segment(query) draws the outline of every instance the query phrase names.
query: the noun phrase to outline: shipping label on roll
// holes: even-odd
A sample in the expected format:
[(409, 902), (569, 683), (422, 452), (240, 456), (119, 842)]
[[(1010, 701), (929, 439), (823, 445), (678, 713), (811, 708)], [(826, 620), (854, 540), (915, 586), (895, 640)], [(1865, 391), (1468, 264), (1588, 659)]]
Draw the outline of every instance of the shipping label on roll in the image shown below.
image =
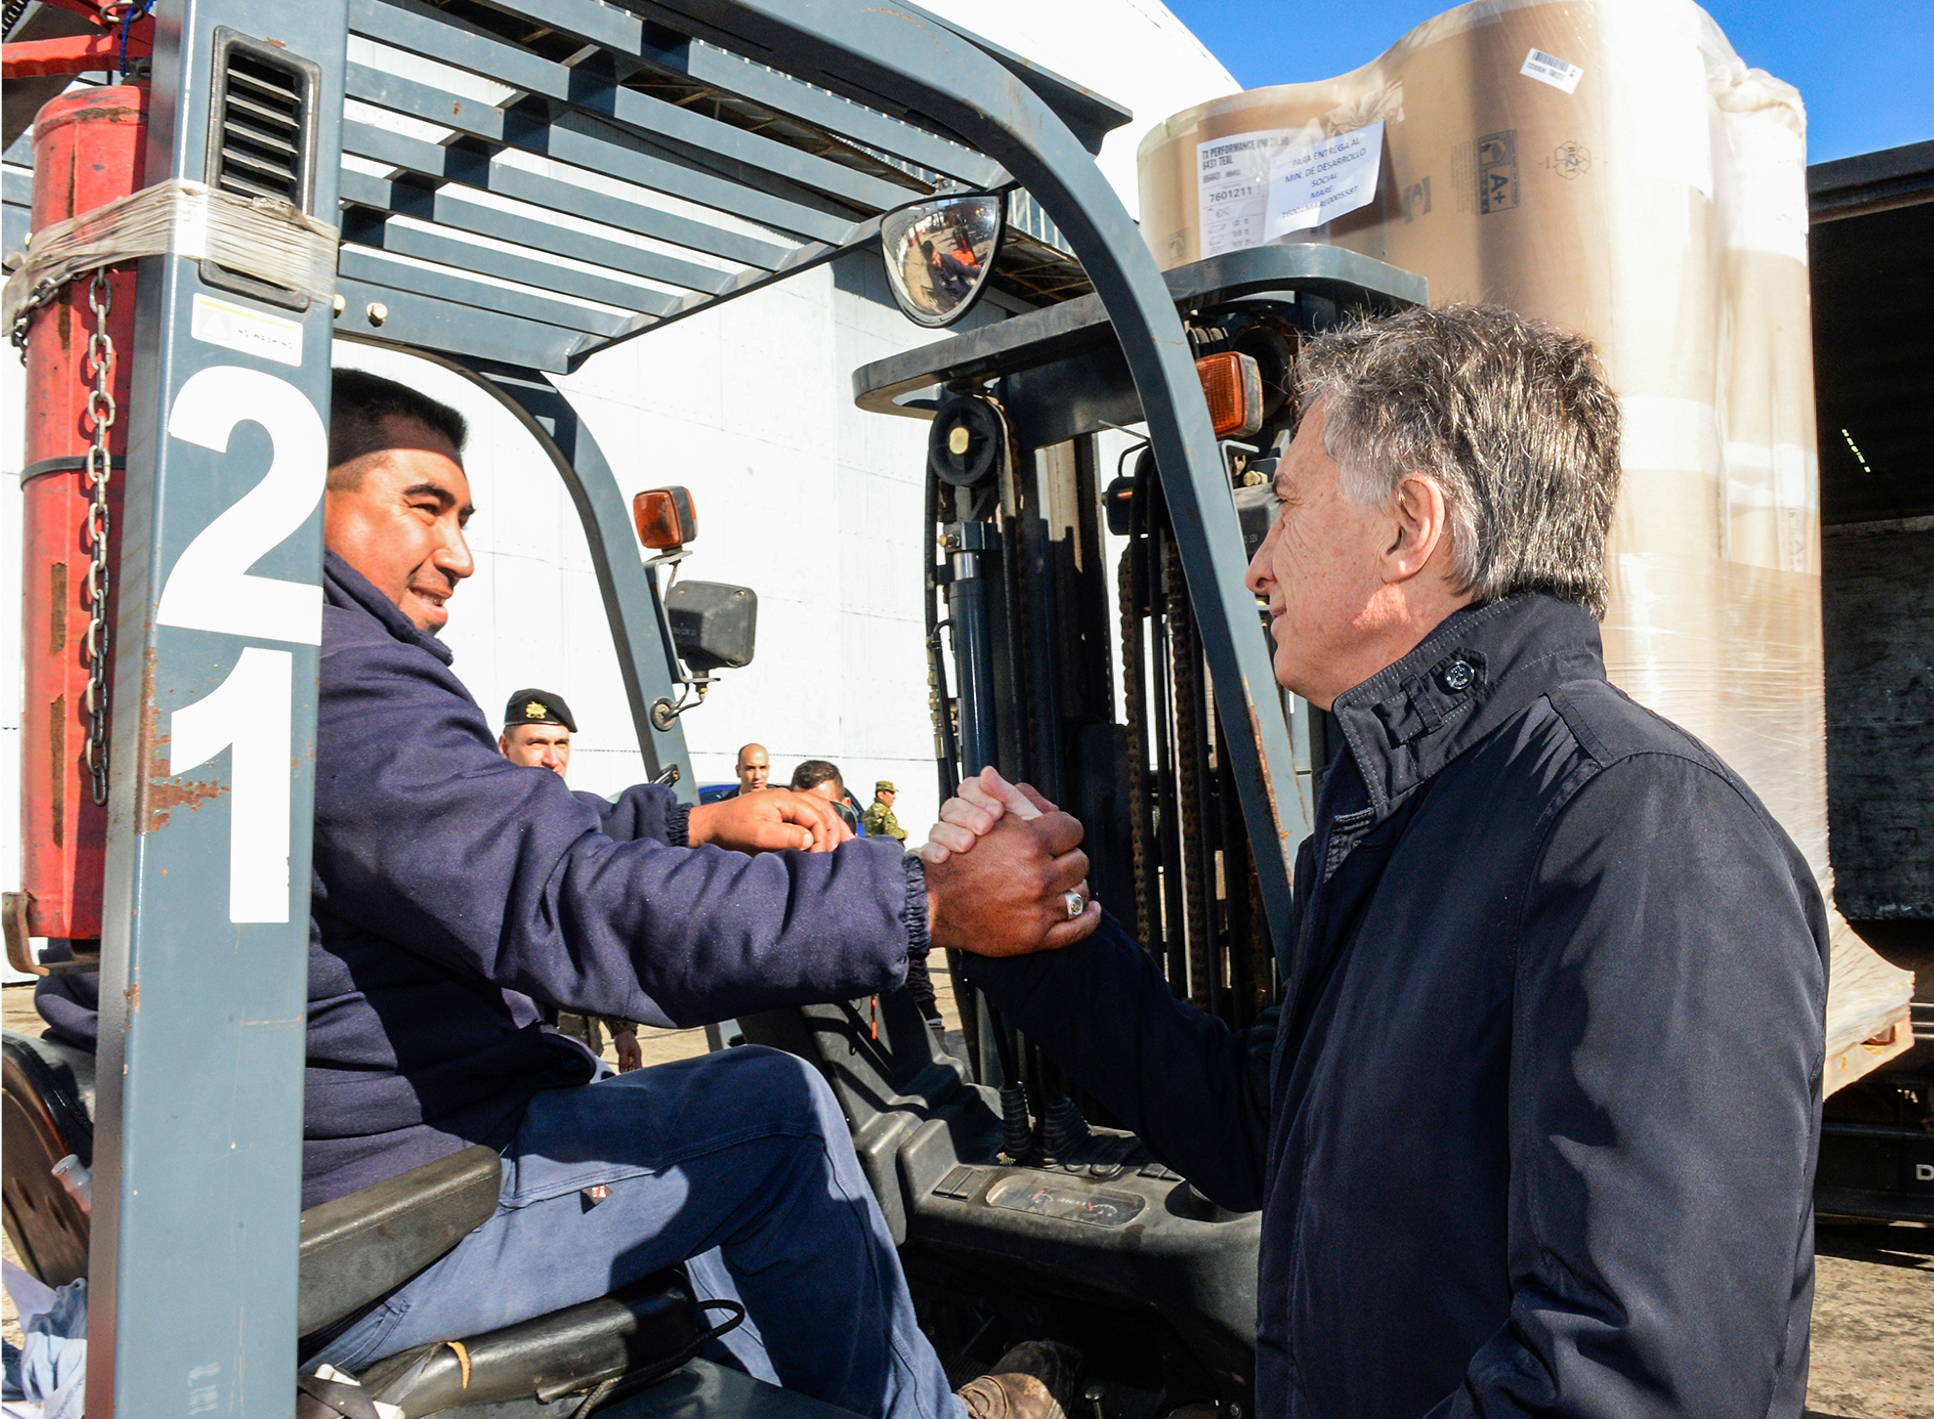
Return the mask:
[(1309, 129), (1263, 130), (1204, 142), (1198, 145), (1198, 219), (1203, 257), (1246, 248), (1323, 224), (1372, 202), (1379, 178), (1384, 123), (1380, 121), (1337, 137), (1313, 138)]
[(1519, 73), (1568, 94), (1574, 94), (1584, 72), (1582, 67), (1535, 48), (1531, 48)]
[(1262, 241), (1270, 154), (1296, 141), (1302, 134), (1296, 130), (1269, 130), (1235, 135), (1198, 144), (1198, 223), (1203, 258), (1257, 245)]
[(1348, 133), (1271, 159), (1265, 226), (1267, 240), (1320, 225), (1367, 205), (1374, 199), (1379, 178), (1384, 123), (1379, 121)]

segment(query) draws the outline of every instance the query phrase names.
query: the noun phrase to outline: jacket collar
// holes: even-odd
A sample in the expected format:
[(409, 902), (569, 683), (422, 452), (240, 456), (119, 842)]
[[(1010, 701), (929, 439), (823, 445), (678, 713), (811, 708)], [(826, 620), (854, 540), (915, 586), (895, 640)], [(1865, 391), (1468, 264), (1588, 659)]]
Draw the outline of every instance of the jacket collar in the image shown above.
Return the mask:
[(358, 609), (375, 618), (395, 639), (425, 650), (447, 666), (453, 661), (453, 651), (438, 638), (417, 628), (392, 601), (375, 588), (368, 580), (333, 552), (325, 552), (324, 569), (325, 602), (330, 605)]
[(1605, 678), (1597, 624), (1587, 609), (1546, 593), (1527, 591), (1459, 610), (1442, 622), (1412, 652), (1336, 699), (1332, 710), (1360, 770), (1376, 821), (1385, 817), (1406, 795), (1556, 685), (1579, 678)]

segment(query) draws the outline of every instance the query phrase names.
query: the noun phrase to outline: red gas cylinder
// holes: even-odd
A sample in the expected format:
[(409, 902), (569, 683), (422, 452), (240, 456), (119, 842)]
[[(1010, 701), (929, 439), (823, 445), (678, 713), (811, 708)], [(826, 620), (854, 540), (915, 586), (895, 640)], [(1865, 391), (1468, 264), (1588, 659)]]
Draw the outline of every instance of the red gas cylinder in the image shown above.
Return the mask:
[[(88, 635), (93, 612), (88, 593), (91, 555), (87, 532), (92, 491), (85, 467), (94, 427), (87, 408), (94, 375), (88, 339), (96, 324), (89, 303), (90, 277), (82, 276), (33, 314), (28, 333), (23, 500), (24, 717), (22, 727), (22, 868), (30, 935), (77, 939), (100, 937), (106, 809), (95, 803), (87, 755), (90, 733)], [(135, 192), (143, 183), (148, 86), (118, 85), (71, 92), (44, 105), (35, 120), (33, 230)], [(125, 450), (136, 280), (131, 264), (109, 271), (110, 386), (117, 413), (109, 438), (110, 453), (118, 461)], [(121, 491), (118, 469), (110, 486), (109, 578), (117, 568)]]

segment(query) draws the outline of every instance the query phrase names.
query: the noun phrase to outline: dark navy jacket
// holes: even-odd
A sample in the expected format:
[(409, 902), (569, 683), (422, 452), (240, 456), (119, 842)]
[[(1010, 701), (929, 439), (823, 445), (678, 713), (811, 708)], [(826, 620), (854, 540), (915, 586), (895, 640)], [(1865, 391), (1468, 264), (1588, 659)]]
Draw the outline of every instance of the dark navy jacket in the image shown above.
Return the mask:
[(1494, 1419), (1529, 1415), (1606, 1419), (1798, 1419), (1804, 1396), (1812, 1280), (1811, 1187), (1821, 1088), (1827, 937), (1824, 909), (1806, 863), (1752, 793), (1703, 745), (1609, 686), (1588, 613), (1542, 594), (1522, 594), (1453, 615), (1414, 652), (1336, 701), (1348, 752), (1326, 786), (1316, 834), (1298, 856), (1294, 959), (1282, 1003), (1243, 1035), (1173, 999), (1146, 957), (1112, 921), (1085, 944), (1050, 956), (972, 962), (971, 973), (1004, 1010), (1203, 1191), (1229, 1208), (1262, 1210), (1257, 1405), (1260, 1416), (1332, 1419)]
[[(912, 936), (924, 941), (926, 900), (918, 869), (896, 846), (855, 842), (829, 854), (744, 854), (682, 845), (686, 812), (666, 788), (634, 787), (610, 805), (571, 792), (557, 774), (506, 762), (485, 717), (449, 669), (450, 652), (335, 556), (327, 558), (320, 681), (304, 1131), (304, 1206), (310, 1206), (473, 1143), (506, 1144), (534, 1092), (587, 1082), (595, 1067), (588, 1053), (542, 1025), (548, 1006), (666, 1026), (686, 1026), (770, 1007), (870, 995), (903, 981)], [(65, 979), (39, 996), (42, 1012), (59, 1032), (93, 1043), (93, 1015)]]

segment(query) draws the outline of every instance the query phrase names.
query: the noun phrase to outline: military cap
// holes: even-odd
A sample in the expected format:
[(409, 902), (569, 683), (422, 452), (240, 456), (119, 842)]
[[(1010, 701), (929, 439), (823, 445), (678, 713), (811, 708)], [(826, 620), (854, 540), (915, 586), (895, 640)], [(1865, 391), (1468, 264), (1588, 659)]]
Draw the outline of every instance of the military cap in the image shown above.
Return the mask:
[(876, 781), (875, 788), (876, 794), (880, 792), (898, 792), (893, 782), (884, 780)]
[(560, 696), (537, 688), (524, 688), (512, 694), (506, 704), (503, 723), (505, 729), (521, 724), (556, 723), (575, 734), (577, 728), (568, 705)]

